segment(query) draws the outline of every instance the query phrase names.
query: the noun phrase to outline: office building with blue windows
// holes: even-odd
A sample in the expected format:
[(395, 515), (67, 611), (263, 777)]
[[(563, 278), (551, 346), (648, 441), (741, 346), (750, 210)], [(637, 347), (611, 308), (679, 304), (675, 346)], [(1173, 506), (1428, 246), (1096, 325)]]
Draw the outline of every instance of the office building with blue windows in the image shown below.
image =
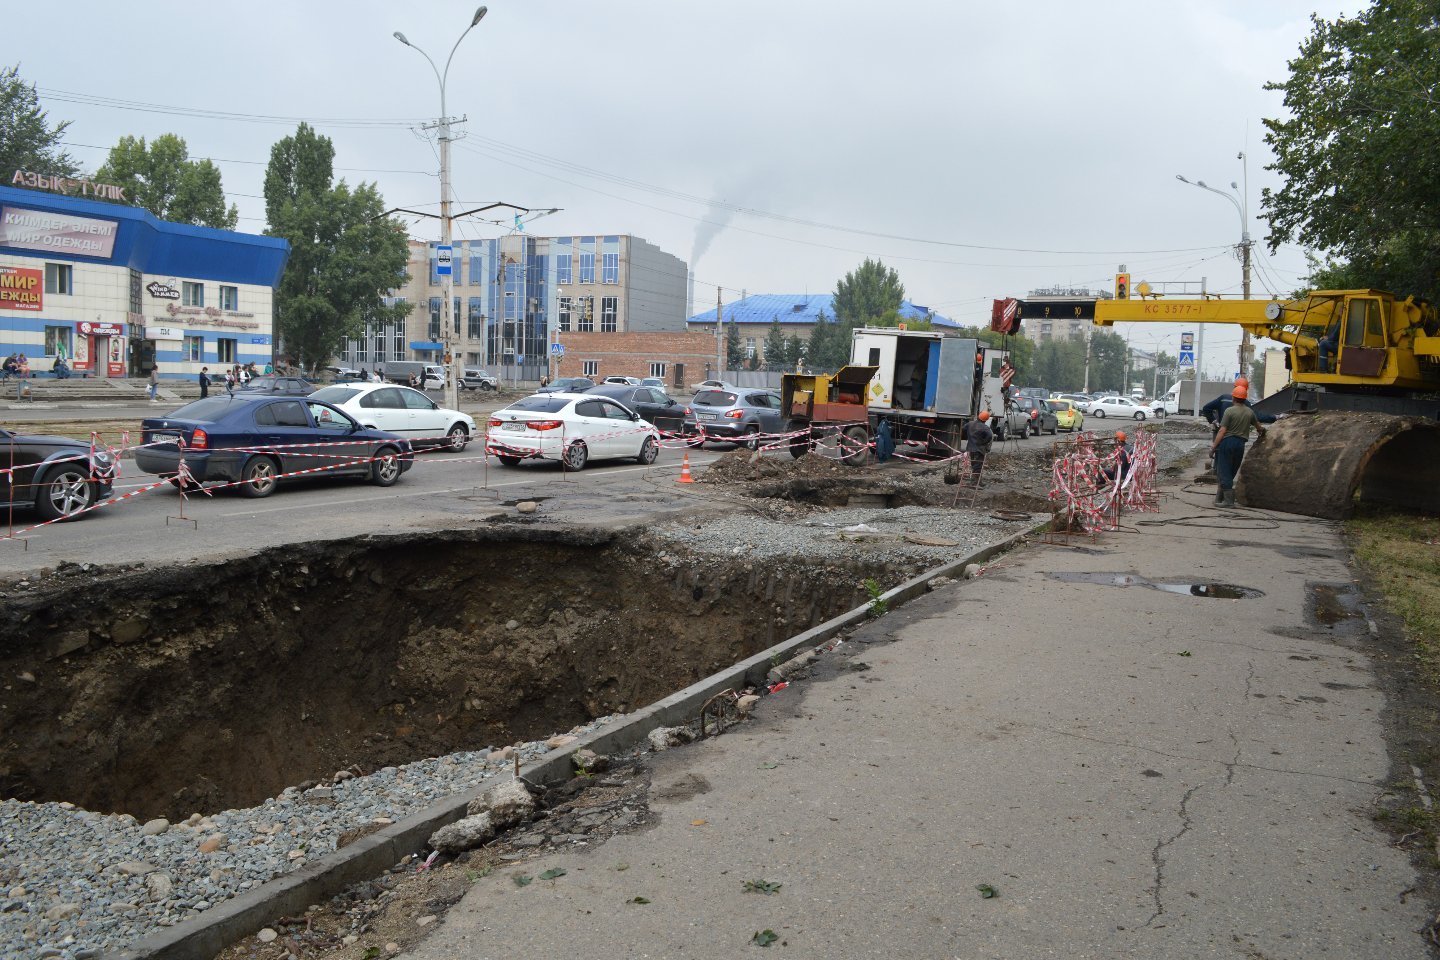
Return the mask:
[(192, 378), (207, 364), (213, 372), (235, 363), (270, 363), (274, 354), (274, 294), (290, 252), (287, 240), (162, 221), (143, 209), (48, 192), (0, 185), (0, 355), (25, 353), (35, 374), (51, 371), (56, 359), (63, 359), (77, 377), (145, 377), (155, 368), (162, 378)]
[[(687, 263), (638, 237), (623, 235), (542, 237), (514, 234), (500, 238), (455, 241), (452, 263), (452, 307), (454, 348), (465, 367), (484, 367), (524, 379), (543, 375), (553, 337), (565, 332), (628, 333), (683, 331), (686, 317)], [(408, 283), (391, 293), (386, 302), (411, 306), (405, 323), (369, 324), (362, 335), (347, 342), (339, 361), (346, 367), (373, 369), (389, 360), (442, 361), (446, 343), (442, 326), (442, 285), (434, 243), (411, 241)]]

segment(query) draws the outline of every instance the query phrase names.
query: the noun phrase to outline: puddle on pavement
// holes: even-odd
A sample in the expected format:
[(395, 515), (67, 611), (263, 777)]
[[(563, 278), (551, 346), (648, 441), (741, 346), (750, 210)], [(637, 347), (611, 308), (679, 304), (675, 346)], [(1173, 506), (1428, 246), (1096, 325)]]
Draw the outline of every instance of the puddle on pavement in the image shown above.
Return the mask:
[(1362, 616), (1360, 597), (1352, 584), (1311, 583), (1307, 585), (1307, 619), (1318, 625), (1332, 627)]
[(1096, 584), (1122, 587), (1137, 586), (1185, 595), (1222, 599), (1242, 599), (1262, 597), (1264, 592), (1256, 589), (1230, 584), (1208, 583), (1167, 583), (1155, 582), (1139, 575), (1118, 573), (1051, 572), (1046, 576), (1063, 582)]

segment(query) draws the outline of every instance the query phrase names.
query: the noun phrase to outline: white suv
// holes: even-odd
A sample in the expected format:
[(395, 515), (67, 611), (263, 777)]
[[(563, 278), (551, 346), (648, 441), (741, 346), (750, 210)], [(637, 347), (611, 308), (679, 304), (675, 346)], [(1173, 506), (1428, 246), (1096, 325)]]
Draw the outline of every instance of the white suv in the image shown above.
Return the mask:
[(482, 391), (498, 391), (499, 382), (498, 378), (491, 375), (485, 370), (472, 368), (462, 370), (462, 376), (460, 380), (460, 389), (465, 390), (476, 389)]

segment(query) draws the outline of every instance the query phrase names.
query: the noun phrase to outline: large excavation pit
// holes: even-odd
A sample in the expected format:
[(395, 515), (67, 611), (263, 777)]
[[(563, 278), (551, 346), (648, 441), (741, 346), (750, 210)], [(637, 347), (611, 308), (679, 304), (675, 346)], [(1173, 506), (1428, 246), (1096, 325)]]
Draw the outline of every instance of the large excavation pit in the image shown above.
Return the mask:
[(95, 811), (172, 818), (251, 805), (289, 786), (352, 767), (360, 773), (429, 756), (540, 737), (607, 714), (630, 711), (862, 602), (867, 576), (891, 585), (903, 572), (856, 560), (758, 561), (690, 555), (679, 549), (644, 545), (628, 534), (531, 528), (372, 537), (283, 547), (220, 563), (118, 572), (70, 567), (26, 585), (0, 584), (10, 615), (0, 627), (0, 797), (71, 802)]

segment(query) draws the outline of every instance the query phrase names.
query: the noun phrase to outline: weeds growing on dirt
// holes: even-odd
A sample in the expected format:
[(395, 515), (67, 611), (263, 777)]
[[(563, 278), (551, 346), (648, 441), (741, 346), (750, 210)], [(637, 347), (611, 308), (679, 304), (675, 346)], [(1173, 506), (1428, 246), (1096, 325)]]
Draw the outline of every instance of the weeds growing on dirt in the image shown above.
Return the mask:
[(869, 609), (872, 617), (879, 617), (888, 612), (888, 601), (882, 599), (885, 590), (878, 581), (872, 578), (868, 578), (861, 582), (869, 598)]
[(1407, 640), (1413, 644), (1416, 659), (1431, 685), (1440, 685), (1440, 518), (1378, 509), (1362, 509), (1346, 526), (1357, 560), (1383, 595), (1385, 606), (1403, 621)]

